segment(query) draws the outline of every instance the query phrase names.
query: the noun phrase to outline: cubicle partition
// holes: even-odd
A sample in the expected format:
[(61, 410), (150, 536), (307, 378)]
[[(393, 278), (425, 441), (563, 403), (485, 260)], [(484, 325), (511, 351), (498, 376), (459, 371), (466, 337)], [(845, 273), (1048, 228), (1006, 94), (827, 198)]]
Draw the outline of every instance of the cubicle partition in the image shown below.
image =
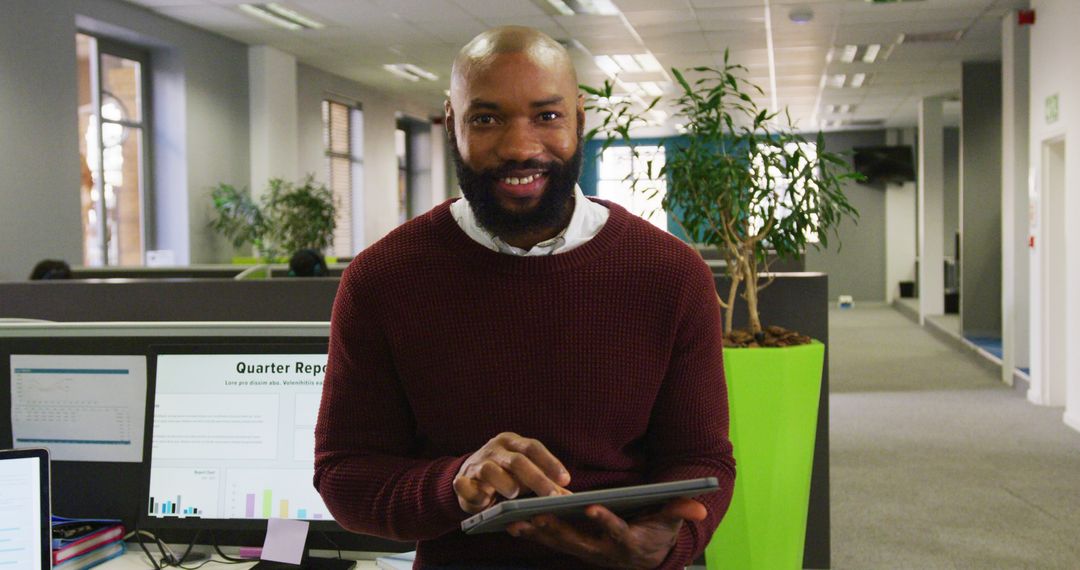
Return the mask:
[[(179, 340), (217, 338), (226, 343), (231, 336), (255, 333), (265, 337), (325, 336), (338, 281), (332, 278), (251, 280), (204, 279), (119, 280), (0, 283), (0, 318), (40, 319), (58, 321), (126, 321), (147, 324), (116, 328), (105, 325), (57, 325), (53, 328), (0, 327), (4, 355), (13, 352), (9, 345), (23, 351), (39, 345), (39, 350), (118, 350), (141, 355), (154, 340), (169, 335)], [(828, 277), (819, 273), (779, 273), (770, 286), (761, 292), (762, 322), (792, 328), (828, 344)], [(830, 567), (828, 357), (827, 351), (819, 409), (804, 560), (804, 568), (826, 568)], [(83, 491), (94, 489), (94, 476), (81, 482), (75, 473), (110, 474), (108, 467), (60, 466), (59, 505), (71, 504), (75, 515), (93, 512), (107, 500)], [(10, 429), (10, 391), (6, 382), (0, 388), (0, 430)], [(717, 288), (726, 298), (727, 280), (715, 268)], [(117, 472), (125, 487), (135, 483), (134, 471)], [(264, 323), (204, 324), (190, 321), (268, 321)], [(736, 327), (746, 320), (741, 300), (736, 308)], [(11, 433), (0, 431), (0, 445), (5, 444)], [(2, 373), (6, 379), (10, 369), (5, 360)]]

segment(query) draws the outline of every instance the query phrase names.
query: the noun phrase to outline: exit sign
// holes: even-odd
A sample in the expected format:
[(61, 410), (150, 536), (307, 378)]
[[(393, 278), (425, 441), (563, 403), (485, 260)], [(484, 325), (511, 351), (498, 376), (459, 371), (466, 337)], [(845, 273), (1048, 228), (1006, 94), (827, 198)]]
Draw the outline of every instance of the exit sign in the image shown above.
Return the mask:
[(1057, 94), (1046, 97), (1044, 105), (1046, 122), (1048, 124), (1052, 124), (1057, 122), (1059, 117), (1059, 95)]

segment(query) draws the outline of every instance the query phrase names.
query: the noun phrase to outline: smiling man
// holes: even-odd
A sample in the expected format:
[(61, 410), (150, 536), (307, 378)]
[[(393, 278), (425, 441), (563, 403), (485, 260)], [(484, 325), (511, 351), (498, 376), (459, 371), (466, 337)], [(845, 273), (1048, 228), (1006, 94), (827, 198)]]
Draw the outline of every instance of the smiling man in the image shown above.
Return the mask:
[[(565, 50), (551, 38), (528, 28), (508, 27), (486, 31), (463, 48), (454, 63), (446, 124), (464, 198), (446, 202), (404, 225), (357, 256), (343, 276), (332, 317), (329, 361), (316, 433), (316, 486), (338, 523), (355, 532), (418, 542), (418, 568), (682, 568), (702, 552), (730, 501), (735, 476), (722, 365), (719, 308), (711, 272), (693, 249), (615, 204), (587, 199), (575, 185), (582, 163), (584, 110), (573, 66)], [(653, 512), (625, 521), (598, 504), (587, 509), (588, 521), (570, 523), (545, 514), (510, 526), (505, 533), (470, 536), (460, 532), (461, 521), (504, 498), (552, 494), (711, 476), (720, 479), (721, 491), (690, 500), (680, 498)]]

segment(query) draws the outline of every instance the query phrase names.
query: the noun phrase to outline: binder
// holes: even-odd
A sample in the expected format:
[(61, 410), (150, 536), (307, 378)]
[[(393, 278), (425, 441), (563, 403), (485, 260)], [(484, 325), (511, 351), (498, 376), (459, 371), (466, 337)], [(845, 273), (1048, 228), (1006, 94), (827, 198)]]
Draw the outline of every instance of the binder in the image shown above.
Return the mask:
[(53, 516), (52, 521), (53, 532), (52, 549), (53, 564), (55, 568), (65, 561), (88, 554), (111, 543), (122, 540), (125, 530), (120, 520), (112, 519), (77, 519)]
[(67, 559), (65, 562), (53, 566), (53, 570), (85, 570), (93, 567), (120, 556), (126, 552), (126, 544), (122, 541), (115, 541), (105, 546), (92, 550), (76, 557)]

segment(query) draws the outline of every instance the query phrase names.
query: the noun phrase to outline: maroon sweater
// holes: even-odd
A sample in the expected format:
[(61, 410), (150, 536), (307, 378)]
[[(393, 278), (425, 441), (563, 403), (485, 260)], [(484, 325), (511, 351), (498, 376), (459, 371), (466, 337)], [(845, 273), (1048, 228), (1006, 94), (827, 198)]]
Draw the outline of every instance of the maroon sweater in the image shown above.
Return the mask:
[(451, 482), (465, 459), (499, 432), (510, 431), (539, 440), (570, 470), (572, 491), (714, 476), (723, 490), (700, 498), (710, 513), (704, 522), (684, 525), (663, 568), (681, 568), (702, 552), (729, 504), (736, 473), (728, 433), (728, 407), (723, 373), (720, 314), (711, 271), (690, 247), (612, 203), (608, 222), (591, 241), (564, 254), (523, 258), (495, 252), (473, 241), (457, 225), (446, 202), (400, 227), (361, 253), (344, 272), (333, 310), (329, 360), (316, 431), (315, 484), (336, 520), (350, 531), (418, 543), (417, 565), (504, 565), (571, 568), (588, 566), (530, 541), (499, 533), (470, 536), (460, 532), (460, 522), (470, 516), (459, 507)]

